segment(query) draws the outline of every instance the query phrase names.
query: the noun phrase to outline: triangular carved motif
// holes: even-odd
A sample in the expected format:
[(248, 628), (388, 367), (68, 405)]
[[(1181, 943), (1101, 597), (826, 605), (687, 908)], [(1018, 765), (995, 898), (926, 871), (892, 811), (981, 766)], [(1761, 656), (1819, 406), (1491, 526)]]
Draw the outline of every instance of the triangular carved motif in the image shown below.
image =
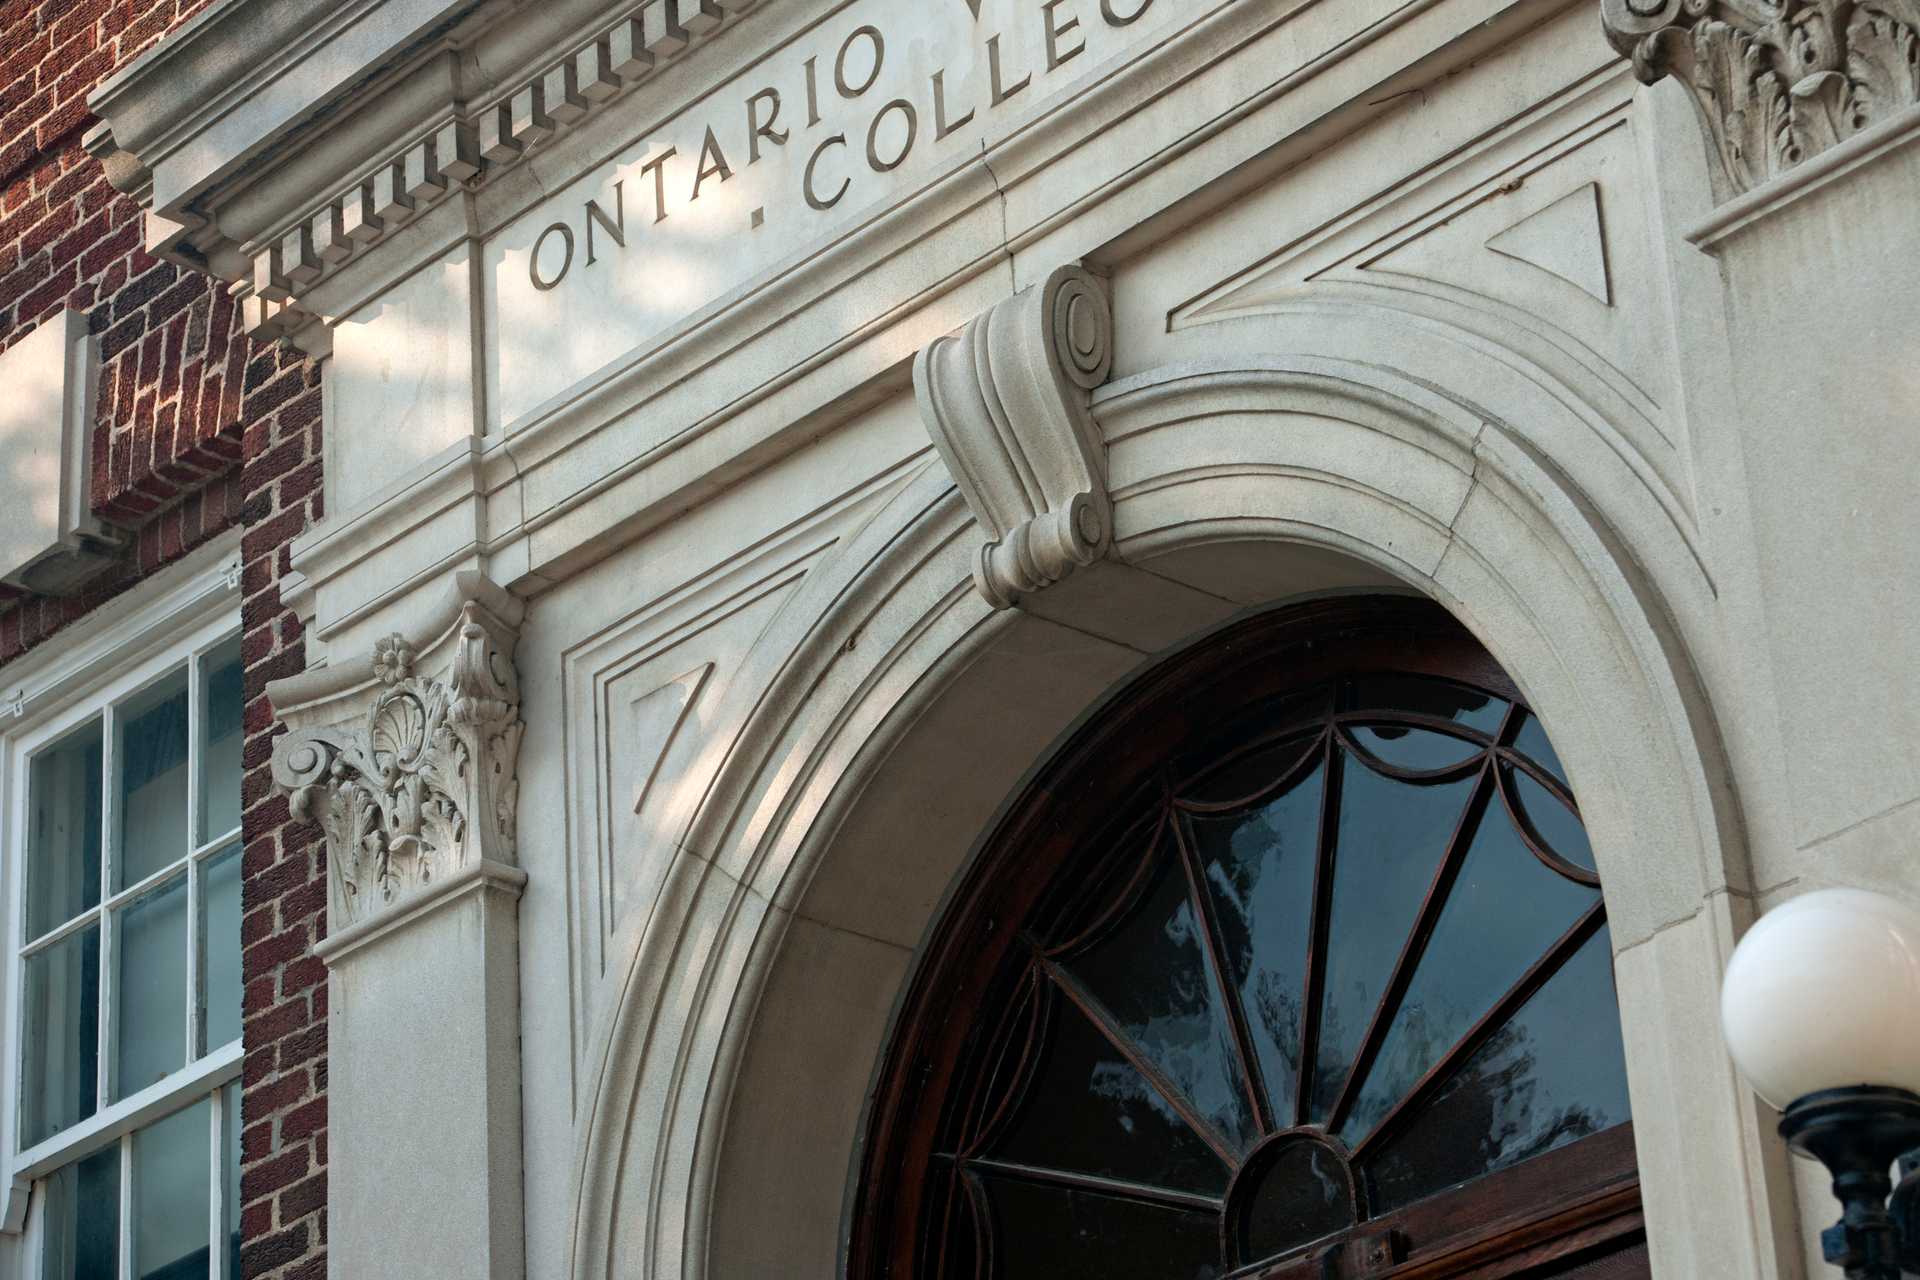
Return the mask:
[(1545, 271), (1577, 287), (1608, 306), (1612, 303), (1597, 183), (1588, 183), (1485, 240), (1486, 249)]

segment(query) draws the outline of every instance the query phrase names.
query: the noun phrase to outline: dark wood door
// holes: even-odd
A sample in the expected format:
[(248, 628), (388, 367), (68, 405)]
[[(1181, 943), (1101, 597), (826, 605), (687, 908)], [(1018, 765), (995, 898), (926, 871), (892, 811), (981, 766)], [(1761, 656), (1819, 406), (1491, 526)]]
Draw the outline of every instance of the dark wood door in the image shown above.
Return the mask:
[(1159, 667), (1088, 724), (1012, 808), (956, 895), (908, 993), (876, 1100), (849, 1257), (851, 1275), (1008, 1280), (1138, 1276), (1145, 1280), (1388, 1280), (1645, 1275), (1644, 1249), (1604, 899), (1569, 781), (1539, 722), (1495, 662), (1439, 611), (1413, 601), (1319, 605), (1256, 618)]

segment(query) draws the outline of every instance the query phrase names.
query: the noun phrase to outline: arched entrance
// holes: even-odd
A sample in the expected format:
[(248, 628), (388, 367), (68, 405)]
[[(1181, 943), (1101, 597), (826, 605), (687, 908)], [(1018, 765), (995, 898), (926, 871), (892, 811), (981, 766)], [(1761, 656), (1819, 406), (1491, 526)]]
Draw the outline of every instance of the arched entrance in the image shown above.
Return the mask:
[(1440, 609), (1418, 600), (1380, 598), (1323, 602), (1251, 617), (1156, 666), (1071, 739), (1010, 808), (945, 911), (903, 1007), (877, 1093), (848, 1262), (853, 1277), (1283, 1277), (1488, 1276), (1645, 1275), (1645, 1252), (1605, 904), (1565, 772), (1537, 720), (1499, 666)]
[[(1755, 1103), (1699, 1027), (1714, 1015), (1714, 973), (1730, 944), (1728, 885), (1744, 875), (1712, 723), (1672, 615), (1699, 608), (1696, 585), (1664, 589), (1642, 566), (1685, 564), (1685, 550), (1636, 501), (1602, 501), (1541, 460), (1535, 442), (1586, 430), (1577, 399), (1511, 394), (1516, 363), (1452, 349), (1449, 376), (1490, 398), (1475, 404), (1360, 359), (1403, 339), (1393, 330), (1329, 333), (1326, 353), (1284, 358), (1223, 352), (1134, 375), (1095, 394), (1113, 493), (1113, 564), (1093, 564), (1014, 609), (994, 611), (972, 586), (979, 532), (945, 472), (930, 465), (796, 591), (731, 681), (700, 771), (705, 782), (656, 900), (615, 943), (611, 1010), (594, 1031), (581, 1099), (571, 1272), (579, 1278), (839, 1273), (844, 1267), (867, 1098), (913, 950), (971, 849), (1029, 766), (1150, 654), (1202, 634), (1239, 608), (1386, 586), (1433, 600), (1487, 646), (1539, 714), (1568, 769), (1604, 880), (1614, 948), (1660, 940), (1618, 968), (1651, 1254), (1660, 1274), (1739, 1278), (1772, 1273), (1774, 1180)], [(1675, 986), (1655, 958), (1677, 948), (1700, 981)], [(1158, 632), (1119, 639), (1121, 618), (1151, 619)], [(1204, 584), (1184, 573), (1193, 561), (1234, 571)], [(1168, 582), (1196, 582), (1179, 600), (1207, 607), (1169, 609)], [(1684, 1106), (1688, 1127), (1660, 1123)]]

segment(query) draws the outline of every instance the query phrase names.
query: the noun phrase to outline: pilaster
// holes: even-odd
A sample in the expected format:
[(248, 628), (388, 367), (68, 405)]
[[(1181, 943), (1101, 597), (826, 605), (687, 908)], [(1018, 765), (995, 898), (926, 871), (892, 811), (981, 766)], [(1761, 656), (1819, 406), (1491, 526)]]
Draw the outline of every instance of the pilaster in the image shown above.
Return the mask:
[(447, 598), (415, 635), (388, 635), (361, 658), (268, 685), (276, 711), (292, 730), (274, 744), (273, 781), (290, 796), (292, 812), (321, 826), (327, 849), (329, 935), (316, 950), (329, 966), (329, 1275), (345, 1278), (461, 1274), (507, 1280), (525, 1275), (521, 1157), (518, 900), (527, 876), (516, 864), (517, 759), (522, 730), (514, 649), (525, 606), (478, 573), (455, 573)]

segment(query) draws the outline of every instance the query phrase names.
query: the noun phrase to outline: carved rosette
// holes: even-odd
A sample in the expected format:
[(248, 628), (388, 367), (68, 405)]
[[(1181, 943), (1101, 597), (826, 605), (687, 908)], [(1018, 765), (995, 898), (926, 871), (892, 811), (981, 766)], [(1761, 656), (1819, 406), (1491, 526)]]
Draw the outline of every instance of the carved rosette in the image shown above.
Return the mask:
[(921, 352), (914, 367), (916, 394), (929, 433), (989, 540), (979, 554), (974, 577), (981, 594), (999, 609), (1104, 555), (1111, 537), (1103, 442), (1089, 412), (1090, 395), (1112, 369), (1112, 317), (1105, 293), (1098, 279), (1079, 267), (1066, 267), (977, 317), (957, 334), (938, 339)]
[(1748, 191), (1860, 131), (1920, 103), (1920, 0), (1602, 0), (1603, 26), (1612, 45), (1631, 60), (1640, 79), (1650, 84), (1670, 75), (1685, 84), (1697, 106), (1719, 162), (1726, 195)]
[(330, 863), (329, 932), (362, 923), (464, 868), (483, 863), (514, 866), (518, 791), (517, 758), (523, 732), (510, 629), (477, 601), (460, 603), (455, 624), (431, 646), (431, 663), (405, 637), (393, 634), (374, 645), (370, 678), (343, 699), (360, 713), (338, 724), (293, 730), (276, 741), (272, 765), (274, 784), (289, 794), (293, 816), (319, 824), (324, 834)]

